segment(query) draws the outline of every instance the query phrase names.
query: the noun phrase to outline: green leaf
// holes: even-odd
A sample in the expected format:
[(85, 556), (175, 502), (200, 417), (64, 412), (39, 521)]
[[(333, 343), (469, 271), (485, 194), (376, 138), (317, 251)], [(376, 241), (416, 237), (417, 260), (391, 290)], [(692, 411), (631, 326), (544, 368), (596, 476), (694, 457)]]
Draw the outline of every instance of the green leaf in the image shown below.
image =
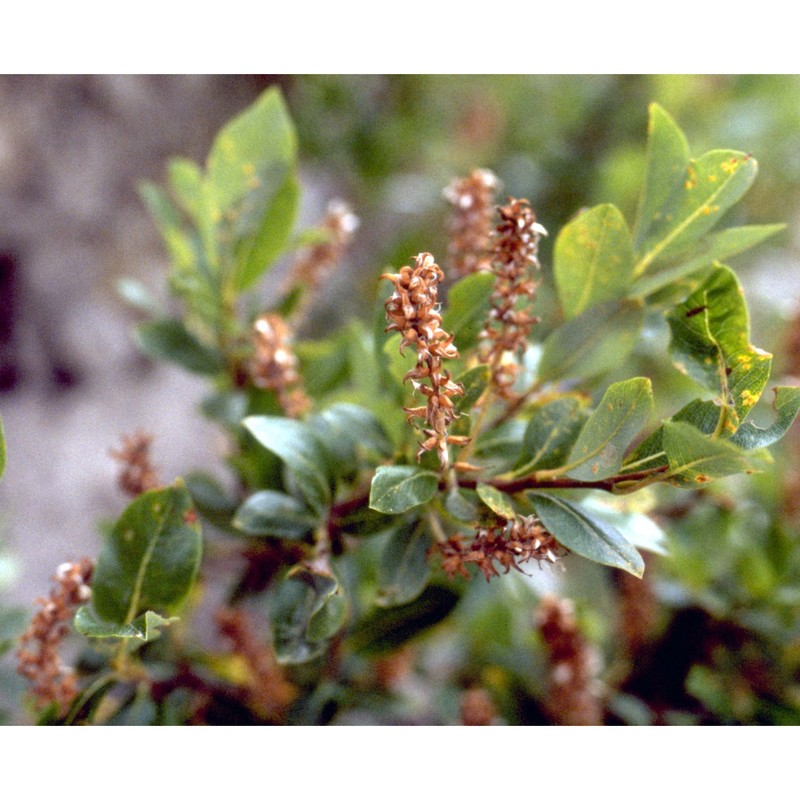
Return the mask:
[(394, 651), (411, 639), (445, 619), (454, 609), (460, 598), (459, 593), (452, 588), (434, 584), (427, 586), (420, 596), (406, 604), (378, 610), (360, 621), (350, 635), (350, 643), (355, 649), (368, 653), (378, 653)]
[(661, 209), (665, 206), (674, 187), (684, 172), (689, 160), (688, 144), (683, 133), (668, 113), (656, 103), (650, 103), (649, 110), (647, 152), (647, 171), (638, 211), (634, 237), (636, 250), (639, 251), (652, 226), (659, 221)]
[(515, 518), (516, 513), (509, 495), (501, 491), (490, 485), (479, 483), (476, 488), (477, 493), (484, 504), (500, 517), (507, 520)]
[(205, 345), (189, 332), (181, 320), (172, 317), (140, 324), (136, 331), (136, 338), (141, 349), (153, 358), (170, 361), (196, 373), (208, 375), (217, 375), (225, 369), (224, 359), (218, 351)]
[(625, 450), (652, 414), (653, 404), (651, 382), (646, 378), (635, 378), (614, 384), (607, 389), (600, 403), (584, 425), (566, 461), (569, 469), (565, 470), (567, 475), (578, 480), (601, 480), (616, 474), (621, 466)]
[(428, 562), (428, 552), (433, 542), (427, 523), (423, 520), (411, 519), (396, 529), (389, 539), (383, 551), (378, 569), (378, 579), (379, 589), (376, 601), (379, 606), (385, 607), (405, 604), (417, 598), (425, 588), (430, 574), (430, 568)]
[(199, 567), (201, 552), (201, 531), (188, 493), (181, 482), (171, 487), (145, 492), (134, 500), (121, 515), (108, 536), (94, 571), (92, 581), (94, 610), (99, 618), (108, 622), (130, 624), (146, 611), (170, 612), (178, 608), (185, 599), (194, 583)]
[(563, 396), (551, 401), (535, 407), (526, 429), (523, 441), (523, 452), (519, 464), (513, 471), (512, 476), (523, 475), (537, 469), (550, 469), (563, 464), (588, 417), (586, 399), (572, 396)]
[(323, 654), (327, 648), (331, 639), (338, 631), (344, 622), (347, 610), (345, 597), (337, 579), (330, 573), (304, 566), (298, 566), (291, 569), (275, 588), (270, 600), (270, 616), (273, 634), (273, 644), (278, 662), (284, 664), (305, 663)]
[(783, 224), (754, 225), (731, 228), (708, 235), (693, 250), (694, 256), (687, 261), (680, 261), (674, 266), (643, 276), (633, 284), (629, 294), (633, 296), (647, 297), (663, 289), (673, 283), (711, 265), (716, 261), (723, 261), (758, 244), (767, 238), (781, 232), (787, 227)]
[(595, 207), (581, 214), (562, 229), (556, 241), (554, 256), (554, 275), (561, 305), (567, 319), (577, 316), (589, 307), (605, 301), (626, 297), (632, 280), (633, 258), (631, 235), (626, 222), (620, 211), (614, 205), (604, 204)]
[(265, 272), (287, 248), (291, 238), (299, 207), (300, 187), (296, 174), (292, 171), (288, 174), (272, 196), (262, 212), (262, 222), (251, 237), (244, 238), (238, 250), (235, 272), (232, 280), (235, 291), (239, 292), (252, 288)]
[(740, 199), (754, 181), (757, 170), (756, 160), (743, 153), (727, 150), (716, 150), (707, 153), (698, 159), (690, 161), (665, 203), (654, 215), (654, 220), (640, 249), (640, 256), (634, 269), (634, 276), (641, 276), (655, 260), (675, 254), (695, 242), (715, 225), (726, 211)]
[(552, 494), (528, 493), (537, 515), (547, 530), (565, 547), (575, 553), (598, 563), (620, 568), (638, 577), (642, 577), (644, 570), (644, 563), (638, 551), (610, 524), (605, 520), (595, 516), (576, 505)]
[(800, 387), (776, 387), (773, 407), (777, 414), (777, 418), (773, 424), (766, 428), (761, 428), (750, 422), (744, 423), (728, 441), (745, 450), (750, 450), (769, 446), (782, 438), (792, 424), (800, 409)]
[(718, 395), (723, 406), (720, 412), (727, 415), (723, 422), (729, 433), (733, 433), (759, 399), (769, 377), (772, 356), (749, 344), (749, 320), (742, 289), (734, 273), (728, 267), (718, 266), (707, 280), (682, 303), (666, 316), (672, 333), (670, 351), (675, 367)]
[(110, 621), (100, 618), (95, 609), (90, 606), (81, 606), (76, 613), (74, 622), (76, 630), (83, 635), (96, 638), (116, 638), (141, 640), (142, 644), (152, 641), (160, 636), (160, 628), (167, 626), (174, 622), (179, 621), (177, 617), (165, 618), (151, 611), (147, 611), (129, 623), (122, 623)]
[(0, 417), (0, 479), (2, 478), (5, 471), (7, 459), (6, 446), (2, 417)]
[(272, 490), (262, 490), (252, 495), (237, 510), (233, 519), (233, 527), (248, 534), (257, 535), (267, 535), (281, 538), (298, 540), (314, 529), (317, 523), (314, 517), (310, 515), (304, 505), (291, 496)]
[[(281, 185), (296, 157), (296, 137), (293, 125), (280, 91), (274, 87), (265, 91), (258, 100), (224, 126), (215, 138), (207, 160), (207, 179), (216, 209), (223, 214), (247, 195), (266, 193)], [(272, 179), (271, 186), (264, 186), (264, 180), (267, 175)]]
[(486, 364), (471, 368), (454, 379), (463, 387), (464, 395), (454, 398), (454, 403), (457, 411), (469, 411), (480, 397), (485, 389), (490, 377), (490, 371)]
[(330, 481), (324, 447), (308, 425), (300, 421), (281, 417), (259, 416), (249, 416), (243, 422), (244, 426), (262, 446), (279, 457), (284, 463), (287, 470), (295, 479), (300, 490), (313, 510), (320, 514), (331, 498)]
[(448, 292), (447, 309), (443, 315), (442, 328), (453, 336), (457, 348), (464, 352), (475, 344), (488, 316), (489, 308), (489, 300), (495, 281), (494, 274), (487, 272), (477, 272), (463, 278), (454, 284)]
[(385, 514), (399, 514), (419, 505), (426, 503), (434, 497), (438, 491), (439, 477), (437, 473), (411, 465), (404, 466), (386, 466), (378, 468), (372, 480), (371, 486), (369, 507)]
[(640, 550), (644, 550), (662, 555), (668, 555), (666, 535), (660, 526), (655, 523), (647, 514), (615, 507), (594, 498), (588, 498), (582, 501), (582, 507), (595, 519), (599, 518), (604, 520), (610, 525), (625, 539)]
[(538, 370), (540, 380), (551, 381), (564, 378), (588, 378), (618, 367), (633, 349), (639, 337), (644, 322), (644, 305), (637, 298), (611, 301), (593, 306), (553, 331), (545, 342)]
[(202, 472), (194, 472), (185, 476), (185, 484), (195, 506), (201, 515), (214, 525), (223, 530), (229, 527), (238, 504), (236, 499), (229, 494), (212, 476)]
[(182, 158), (174, 158), (169, 161), (167, 169), (168, 180), (174, 196), (183, 210), (195, 223), (200, 229), (209, 225), (206, 191), (203, 174), (201, 167), (190, 159)]
[(763, 450), (747, 454), (725, 440), (709, 438), (688, 422), (668, 422), (663, 425), (662, 443), (669, 463), (669, 471), (664, 475), (664, 479), (675, 485), (692, 488), (707, 483), (713, 479), (743, 472), (752, 472), (757, 470), (759, 460), (762, 464), (768, 457)]
[(331, 453), (339, 470), (344, 473), (355, 470), (366, 456), (371, 456), (373, 461), (377, 457), (388, 457), (392, 451), (392, 446), (380, 422), (374, 413), (368, 409), (352, 403), (335, 403), (309, 419), (308, 423)]

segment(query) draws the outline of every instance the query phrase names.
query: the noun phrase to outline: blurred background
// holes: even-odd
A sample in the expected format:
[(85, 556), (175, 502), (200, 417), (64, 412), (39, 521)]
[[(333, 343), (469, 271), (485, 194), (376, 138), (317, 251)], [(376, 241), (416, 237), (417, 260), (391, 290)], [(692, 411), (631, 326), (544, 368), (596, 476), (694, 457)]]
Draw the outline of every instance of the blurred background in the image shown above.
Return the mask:
[[(165, 479), (217, 463), (222, 442), (195, 409), (204, 389), (202, 380), (147, 359), (138, 352), (130, 333), (138, 318), (115, 291), (118, 279), (134, 276), (165, 302), (166, 257), (135, 188), (142, 179), (162, 181), (166, 159), (180, 154), (202, 162), (217, 129), (272, 84), (281, 85), (297, 128), (304, 190), (300, 227), (317, 223), (332, 197), (345, 198), (361, 221), (355, 245), (318, 304), (304, 334), (317, 337), (373, 303), (376, 276), (388, 265), (399, 266), (419, 251), (445, 253), (443, 186), (478, 165), (496, 171), (507, 194), (529, 198), (544, 226), (554, 233), (582, 207), (611, 201), (632, 219), (643, 177), (648, 103), (658, 101), (686, 132), (693, 156), (719, 146), (751, 152), (760, 164), (755, 185), (727, 219), (730, 224), (788, 223), (786, 232), (732, 262), (745, 285), (753, 319), (753, 343), (777, 354), (776, 372), (799, 373), (800, 324), (794, 321), (800, 307), (800, 76), (713, 75), (469, 76), (5, 76), (0, 76), (0, 409), (7, 435), (8, 470), (0, 486), (0, 591), (3, 604), (26, 606), (49, 590), (48, 580), (59, 563), (98, 552), (98, 522), (119, 513), (126, 501), (115, 485), (116, 466), (109, 454), (124, 434), (141, 429), (155, 435), (154, 455)], [(775, 473), (764, 479), (761, 512), (779, 501)], [(736, 561), (752, 573), (755, 548), (745, 541)], [(544, 273), (549, 273), (553, 236), (540, 250)], [(548, 325), (548, 294), (542, 289), (539, 311)], [(789, 436), (787, 461), (799, 440)], [(698, 592), (712, 579), (700, 576)], [(793, 609), (800, 593), (785, 599)], [(696, 563), (690, 548), (685, 563)]]

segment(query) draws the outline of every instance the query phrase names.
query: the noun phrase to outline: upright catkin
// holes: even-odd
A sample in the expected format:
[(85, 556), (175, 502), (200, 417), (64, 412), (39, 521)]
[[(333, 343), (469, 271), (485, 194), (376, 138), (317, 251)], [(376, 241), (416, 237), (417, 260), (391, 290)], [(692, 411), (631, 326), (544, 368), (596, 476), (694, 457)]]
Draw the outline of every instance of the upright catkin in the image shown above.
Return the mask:
[(427, 405), (404, 409), (410, 424), (416, 419), (424, 420), (423, 432), (425, 437), (417, 454), (418, 459), (426, 451), (436, 451), (443, 471), (449, 467), (448, 445), (464, 445), (469, 437), (448, 435), (448, 427), (457, 416), (452, 398), (463, 395), (463, 388), (451, 379), (451, 373), (443, 368), (443, 360), (459, 358), (459, 354), (451, 335), (441, 328), (442, 318), (438, 311), (438, 287), (445, 275), (430, 253), (419, 253), (413, 267), (405, 266), (396, 274), (385, 274), (380, 277), (392, 282), (394, 290), (384, 304), (389, 324), (385, 332), (397, 331), (401, 333), (400, 351), (413, 344), (417, 352), (417, 364), (404, 375), (404, 381), (411, 381), (414, 389), (425, 396)]

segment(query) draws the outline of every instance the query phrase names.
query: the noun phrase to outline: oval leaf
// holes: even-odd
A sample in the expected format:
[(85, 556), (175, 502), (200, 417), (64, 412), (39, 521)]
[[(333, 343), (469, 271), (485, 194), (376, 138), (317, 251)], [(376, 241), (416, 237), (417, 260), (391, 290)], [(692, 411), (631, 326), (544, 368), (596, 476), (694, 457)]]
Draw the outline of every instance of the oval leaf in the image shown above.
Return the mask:
[(369, 507), (385, 514), (398, 514), (425, 503), (432, 499), (438, 490), (439, 474), (412, 465), (379, 467), (372, 480)]
[(567, 463), (570, 467), (566, 474), (578, 480), (601, 480), (616, 474), (621, 467), (625, 451), (633, 438), (652, 415), (653, 403), (651, 383), (648, 378), (634, 378), (629, 380), (613, 384), (607, 389), (600, 403), (584, 425), (567, 459)]
[(170, 611), (176, 609), (186, 598), (196, 578), (201, 556), (201, 533), (189, 494), (181, 483), (169, 488), (152, 490), (137, 497), (123, 513), (108, 536), (94, 571), (92, 581), (94, 610), (101, 620), (129, 625), (145, 611)]
[(279, 663), (303, 663), (322, 655), (328, 647), (329, 641), (342, 626), (346, 611), (346, 604), (342, 590), (336, 578), (330, 573), (303, 566), (292, 568), (277, 586), (270, 599), (270, 614), (275, 652)]
[(243, 421), (244, 427), (252, 434), (259, 443), (282, 460), (309, 504), (315, 511), (320, 513), (329, 501), (331, 495), (330, 482), (324, 448), (309, 426), (301, 421), (282, 417), (262, 416), (250, 416)]
[(539, 379), (549, 381), (568, 377), (588, 378), (616, 368), (633, 349), (639, 337), (644, 319), (644, 307), (641, 299), (612, 300), (593, 306), (553, 331), (545, 341), (541, 360), (538, 369)]
[(593, 516), (575, 504), (550, 494), (528, 493), (537, 515), (547, 530), (565, 547), (571, 551), (598, 563), (620, 568), (638, 577), (642, 577), (644, 570), (644, 562), (637, 550), (607, 521)]
[(657, 216), (641, 249), (641, 255), (633, 271), (636, 276), (643, 274), (653, 262), (679, 251), (696, 241), (716, 224), (724, 213), (741, 198), (754, 181), (757, 170), (756, 160), (744, 153), (727, 150), (716, 150), (707, 153), (698, 159), (690, 161), (664, 205), (656, 212)]
[(196, 374), (217, 375), (224, 369), (224, 360), (219, 352), (205, 345), (189, 332), (181, 320), (173, 318), (166, 318), (140, 324), (136, 331), (136, 337), (139, 345), (144, 352), (154, 358), (173, 362)]
[(576, 316), (597, 303), (625, 297), (630, 287), (633, 267), (633, 252), (630, 232), (626, 222), (620, 211), (612, 205), (604, 203), (581, 214), (562, 229), (556, 241), (554, 256), (554, 275), (561, 305), (565, 315), (568, 319)]
[(383, 551), (378, 570), (379, 590), (376, 603), (380, 606), (385, 607), (407, 603), (418, 597), (426, 586), (430, 573), (428, 561), (428, 553), (433, 541), (427, 525), (424, 520), (411, 520), (399, 527), (390, 537)]
[(637, 217), (635, 240), (637, 250), (640, 249), (651, 228), (660, 218), (660, 212), (685, 170), (689, 160), (688, 144), (682, 131), (668, 113), (656, 103), (652, 103), (649, 108), (646, 177)]
[(265, 535), (289, 539), (300, 539), (317, 525), (314, 517), (309, 514), (304, 505), (291, 496), (272, 490), (263, 490), (254, 494), (245, 501), (236, 512), (233, 519), (233, 527), (248, 534)]
[(479, 483), (476, 488), (477, 493), (484, 504), (500, 517), (507, 520), (514, 518), (516, 513), (509, 495), (488, 484), (481, 484)]

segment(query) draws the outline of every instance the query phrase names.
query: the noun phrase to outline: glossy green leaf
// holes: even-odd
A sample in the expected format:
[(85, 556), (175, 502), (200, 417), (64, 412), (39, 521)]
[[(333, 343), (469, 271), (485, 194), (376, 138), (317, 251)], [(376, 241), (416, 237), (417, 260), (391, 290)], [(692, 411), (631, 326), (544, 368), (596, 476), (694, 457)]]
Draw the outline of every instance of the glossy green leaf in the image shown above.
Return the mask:
[(756, 160), (743, 153), (729, 150), (714, 150), (689, 163), (663, 206), (653, 214), (654, 220), (640, 249), (640, 254), (634, 270), (636, 276), (642, 275), (652, 263), (676, 253), (695, 242), (718, 222), (724, 213), (741, 198), (753, 182), (757, 171)]
[(272, 490), (262, 490), (250, 496), (237, 510), (233, 519), (233, 527), (245, 533), (253, 535), (266, 535), (282, 538), (299, 540), (314, 529), (317, 522), (302, 503), (291, 496)]
[(221, 529), (229, 528), (238, 504), (237, 500), (227, 491), (210, 475), (200, 472), (194, 472), (185, 476), (185, 484), (195, 506), (202, 517)]
[(99, 618), (105, 621), (122, 624), (130, 624), (146, 611), (170, 612), (178, 608), (185, 599), (194, 583), (199, 567), (201, 552), (201, 532), (189, 494), (181, 482), (174, 486), (145, 492), (134, 500), (121, 515), (108, 536), (97, 562), (92, 578), (93, 608)]
[(445, 500), (445, 510), (457, 520), (464, 522), (474, 523), (478, 517), (479, 511), (479, 502), (477, 494), (474, 490), (470, 490), (458, 488), (452, 488), (447, 493)]
[(731, 228), (707, 235), (692, 251), (692, 258), (680, 261), (675, 265), (643, 276), (635, 282), (630, 291), (631, 296), (647, 297), (663, 289), (673, 283), (711, 265), (716, 261), (723, 261), (756, 245), (768, 238), (784, 230), (786, 226), (782, 224), (754, 225)]
[(678, 486), (694, 488), (717, 478), (739, 473), (756, 471), (768, 458), (763, 451), (746, 453), (724, 440), (708, 437), (688, 422), (669, 422), (664, 424), (662, 441), (669, 465), (669, 470), (663, 477)]
[(634, 237), (636, 250), (640, 250), (653, 225), (659, 222), (661, 209), (666, 205), (671, 193), (683, 174), (689, 161), (689, 150), (685, 136), (673, 119), (662, 107), (652, 102), (649, 107), (646, 176), (638, 211)]
[(337, 470), (344, 473), (354, 470), (369, 455), (368, 461), (373, 461), (377, 458), (391, 456), (392, 446), (378, 418), (371, 410), (352, 403), (335, 403), (309, 419), (308, 423), (331, 454), (336, 463)]
[(556, 241), (554, 256), (554, 275), (561, 306), (567, 319), (574, 318), (588, 308), (602, 302), (625, 297), (629, 291), (632, 278), (633, 258), (631, 235), (626, 222), (620, 211), (614, 205), (604, 204), (595, 207), (581, 214), (562, 229)]
[(480, 397), (488, 384), (490, 376), (490, 371), (487, 365), (482, 365), (472, 368), (461, 374), (455, 379), (457, 383), (461, 385), (464, 391), (464, 395), (454, 398), (454, 403), (457, 411), (469, 411)]
[(430, 573), (428, 561), (428, 553), (433, 543), (427, 522), (422, 519), (412, 519), (399, 526), (391, 535), (383, 551), (378, 569), (378, 579), (379, 589), (376, 601), (379, 606), (385, 607), (404, 604), (413, 600), (421, 594), (427, 584)]
[(643, 550), (663, 555), (668, 555), (667, 540), (664, 530), (647, 514), (615, 507), (592, 497), (581, 501), (581, 507), (593, 517), (604, 520), (619, 533), (622, 537), (639, 550)]
[(243, 422), (244, 426), (262, 446), (279, 457), (284, 463), (287, 470), (294, 478), (300, 490), (313, 510), (320, 513), (330, 500), (331, 494), (330, 481), (324, 447), (310, 427), (301, 421), (281, 417), (259, 416), (249, 416)]
[(640, 335), (644, 319), (644, 307), (639, 299), (612, 300), (593, 306), (556, 329), (546, 339), (538, 369), (538, 375), (541, 380), (548, 381), (565, 378), (589, 378), (618, 367), (632, 351)]
[(648, 378), (635, 378), (610, 385), (598, 406), (586, 422), (565, 461), (569, 468), (565, 473), (576, 480), (600, 480), (616, 474), (622, 464), (625, 451), (633, 438), (652, 415), (653, 403), (651, 383)]
[(749, 320), (741, 286), (734, 273), (728, 267), (718, 266), (703, 284), (666, 317), (672, 333), (670, 353), (677, 368), (719, 396), (726, 418), (723, 422), (729, 433), (733, 433), (759, 399), (769, 377), (772, 356), (749, 344)]
[(486, 506), (499, 516), (507, 520), (515, 518), (515, 510), (513, 504), (509, 495), (488, 484), (479, 483), (476, 488), (477, 494)]
[(369, 507), (385, 514), (399, 514), (419, 505), (426, 503), (434, 497), (438, 490), (439, 474), (411, 465), (378, 467), (371, 484)]
[(202, 343), (189, 332), (181, 320), (174, 318), (165, 318), (159, 320), (143, 323), (136, 329), (136, 338), (142, 350), (153, 358), (165, 360), (178, 364), (192, 372), (208, 375), (216, 375), (224, 370), (224, 361), (220, 353)]
[(788, 386), (774, 388), (775, 396), (773, 402), (773, 408), (777, 414), (777, 419), (769, 427), (761, 428), (750, 422), (744, 423), (728, 441), (745, 450), (749, 450), (766, 447), (780, 440), (788, 430), (800, 410), (800, 387), (792, 387)]
[(448, 293), (447, 308), (443, 316), (442, 329), (453, 335), (456, 346), (463, 352), (475, 344), (487, 318), (489, 310), (489, 298), (494, 286), (495, 278), (493, 274), (488, 272), (478, 272), (467, 276), (454, 284)]
[(537, 515), (546, 529), (565, 547), (575, 553), (598, 563), (620, 568), (640, 578), (644, 571), (644, 562), (635, 547), (629, 542), (608, 522), (575, 504), (553, 494), (529, 493), (528, 496), (532, 502)]
[(343, 625), (346, 614), (346, 600), (338, 581), (331, 573), (304, 566), (297, 566), (290, 570), (275, 588), (270, 599), (270, 616), (273, 635), (273, 643), (278, 663), (289, 664), (304, 663), (322, 655), (328, 647), (330, 640)]
[(369, 653), (379, 653), (393, 651), (415, 637), (447, 618), (457, 605), (460, 595), (457, 591), (450, 587), (435, 584), (427, 586), (420, 596), (409, 603), (378, 610), (361, 620), (352, 632), (349, 638), (354, 649)]
[(177, 617), (166, 618), (148, 610), (129, 623), (122, 623), (110, 621), (100, 618), (94, 608), (90, 606), (81, 606), (76, 613), (74, 623), (76, 630), (83, 635), (96, 638), (114, 638), (139, 640), (143, 643), (147, 643), (159, 637), (161, 633), (160, 628), (167, 626), (177, 621)]
[(514, 476), (526, 474), (537, 469), (548, 469), (561, 466), (564, 462), (588, 417), (587, 400), (573, 396), (563, 396), (535, 407), (526, 429), (523, 441), (523, 453), (520, 459), (520, 464), (512, 471)]

